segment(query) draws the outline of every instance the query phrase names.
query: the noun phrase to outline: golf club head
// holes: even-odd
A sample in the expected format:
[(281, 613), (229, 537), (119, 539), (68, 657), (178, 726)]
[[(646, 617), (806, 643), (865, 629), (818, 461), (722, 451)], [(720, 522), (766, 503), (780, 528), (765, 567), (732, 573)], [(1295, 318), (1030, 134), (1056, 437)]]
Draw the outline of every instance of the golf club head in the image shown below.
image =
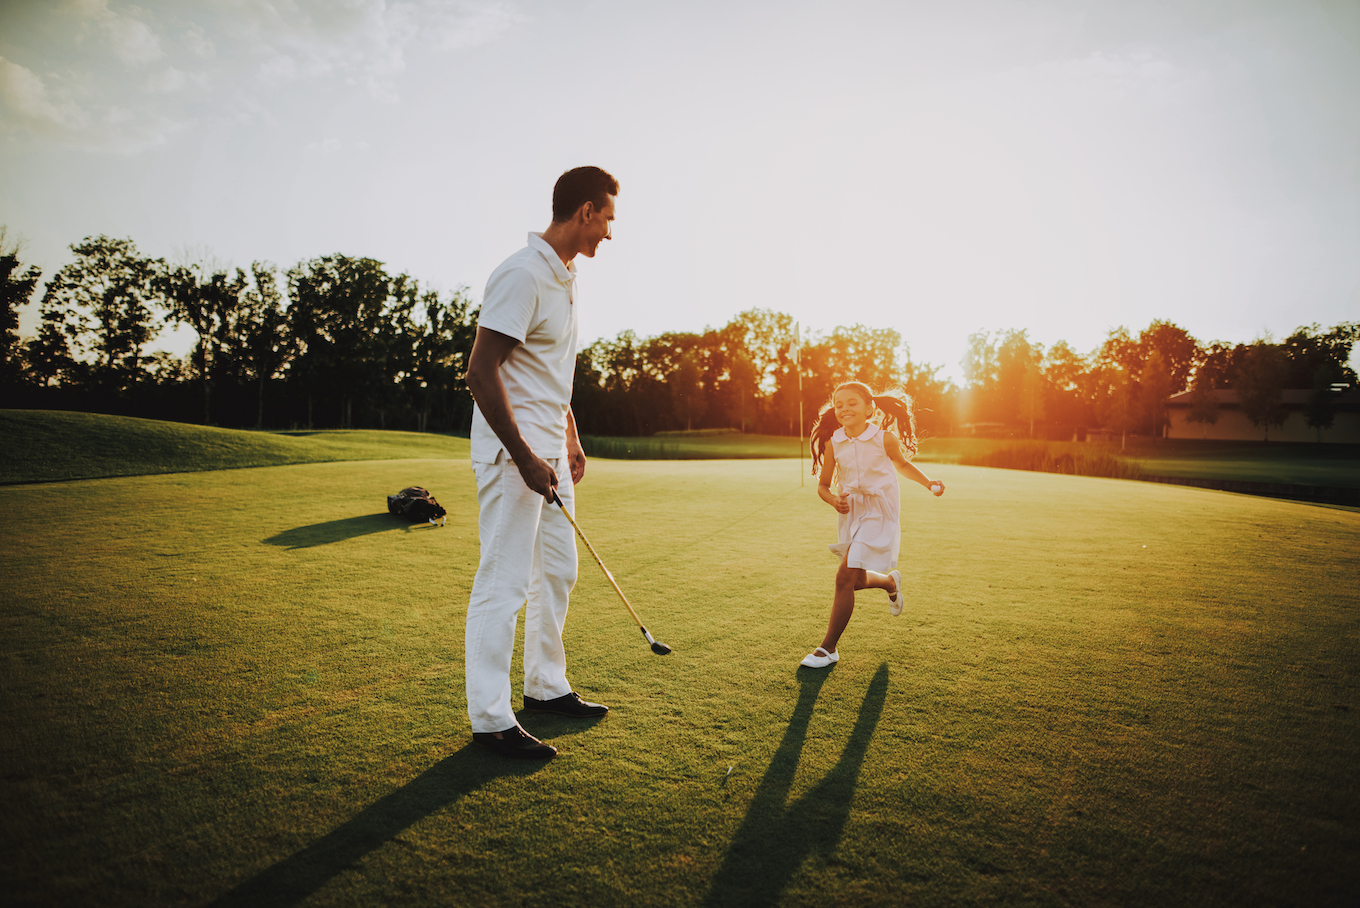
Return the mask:
[(645, 627), (640, 625), (641, 632), (649, 644), (654, 654), (661, 655), (667, 655), (671, 652), (671, 648), (665, 644), (655, 640)]

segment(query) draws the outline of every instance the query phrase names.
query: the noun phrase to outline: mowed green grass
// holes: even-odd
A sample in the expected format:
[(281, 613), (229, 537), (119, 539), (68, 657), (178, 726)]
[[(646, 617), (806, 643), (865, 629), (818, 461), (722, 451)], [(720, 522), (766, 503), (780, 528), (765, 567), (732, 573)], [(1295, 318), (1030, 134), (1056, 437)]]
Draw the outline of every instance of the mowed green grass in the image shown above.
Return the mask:
[(0, 410), (0, 438), (7, 440), (0, 448), (0, 484), (189, 472), (308, 463), (403, 458), (467, 456), (468, 440), (439, 434), (366, 430), (334, 430), (281, 432), (253, 432), (155, 420), (68, 411), (18, 410)]
[[(1360, 696), (1360, 512), (1176, 487), (943, 465), (927, 469), (949, 484), (942, 500), (904, 484), (902, 568), (911, 602), (902, 618), (889, 617), (884, 594), (863, 592), (835, 668), (822, 673), (796, 667), (823, 634), (830, 599), (836, 518), (790, 461), (591, 462), (578, 499), (578, 520), (670, 657), (654, 657), (586, 551), (566, 633), (573, 684), (613, 712), (594, 724), (524, 713), (522, 724), (562, 749), (548, 765), (506, 763), (470, 746), (462, 674), (462, 625), (477, 553), (472, 473), (462, 458), (304, 465), (0, 488), (3, 608), (3, 822), (8, 898), (38, 904), (451, 905), (1352, 904), (1360, 861)], [(446, 528), (408, 527), (383, 514), (385, 495), (412, 483), (429, 487), (452, 512)]]
[(1142, 464), (1146, 474), (1152, 475), (1352, 488), (1360, 487), (1360, 449), (1359, 445), (1207, 441), (1188, 439), (1137, 439), (1127, 453)]
[[(0, 484), (215, 470), (305, 463), (467, 456), (467, 440), (439, 434), (368, 430), (253, 432), (162, 421), (64, 411), (0, 410)], [(1126, 450), (1118, 445), (1048, 442), (1050, 451), (1084, 457), (1105, 453), (1133, 460), (1149, 475), (1354, 488), (1360, 486), (1360, 445), (1272, 444), (1131, 438)], [(638, 438), (585, 437), (583, 441), (589, 456), (622, 459), (768, 459), (808, 457), (798, 438), (765, 435), (696, 433)], [(1033, 443), (1007, 439), (923, 438), (915, 461), (924, 464), (958, 463), (1004, 448)]]
[[(1036, 442), (1025, 439), (928, 437), (920, 439), (915, 461), (922, 464), (956, 464), (1009, 448), (1044, 446), (1056, 457), (1066, 454), (1085, 460), (1105, 455), (1134, 463), (1148, 476), (1227, 480), (1343, 488), (1360, 488), (1360, 445), (1204, 441), (1189, 439), (1159, 439), (1131, 437), (1126, 444), (1103, 442)], [(588, 455), (624, 459), (786, 458), (808, 457), (806, 443), (790, 437), (751, 434), (695, 435), (608, 438), (587, 436), (584, 441)]]

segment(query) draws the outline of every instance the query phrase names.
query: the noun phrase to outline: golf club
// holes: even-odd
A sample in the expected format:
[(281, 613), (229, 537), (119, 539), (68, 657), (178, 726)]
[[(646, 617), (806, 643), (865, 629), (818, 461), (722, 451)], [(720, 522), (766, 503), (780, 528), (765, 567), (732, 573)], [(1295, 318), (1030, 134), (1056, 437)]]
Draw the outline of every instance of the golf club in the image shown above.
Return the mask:
[(554, 487), (550, 500), (558, 505), (604, 573), (641, 630), (653, 653), (664, 656), (670, 654), (672, 648), (663, 643), (656, 641), (643, 624), (616, 581), (579, 526), (565, 507)]

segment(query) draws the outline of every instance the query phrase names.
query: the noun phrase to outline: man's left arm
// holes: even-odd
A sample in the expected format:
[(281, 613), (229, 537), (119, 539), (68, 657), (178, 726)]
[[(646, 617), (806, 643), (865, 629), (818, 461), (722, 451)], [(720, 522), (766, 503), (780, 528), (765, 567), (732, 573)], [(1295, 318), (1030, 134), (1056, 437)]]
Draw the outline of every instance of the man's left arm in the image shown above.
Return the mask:
[(586, 459), (580, 440), (572, 410), (569, 406), (567, 413), (567, 424), (566, 443), (569, 468), (573, 484), (579, 483), (583, 477), (585, 471)]

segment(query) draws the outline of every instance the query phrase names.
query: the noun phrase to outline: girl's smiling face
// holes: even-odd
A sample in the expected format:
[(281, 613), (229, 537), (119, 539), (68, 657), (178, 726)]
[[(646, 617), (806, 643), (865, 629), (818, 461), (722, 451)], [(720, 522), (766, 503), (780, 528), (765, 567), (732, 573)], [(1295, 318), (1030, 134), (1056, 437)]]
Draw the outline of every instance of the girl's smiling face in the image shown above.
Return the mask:
[(838, 389), (833, 396), (834, 413), (839, 423), (847, 430), (847, 434), (858, 435), (867, 423), (872, 414), (872, 405), (865, 400), (861, 392), (852, 388)]

